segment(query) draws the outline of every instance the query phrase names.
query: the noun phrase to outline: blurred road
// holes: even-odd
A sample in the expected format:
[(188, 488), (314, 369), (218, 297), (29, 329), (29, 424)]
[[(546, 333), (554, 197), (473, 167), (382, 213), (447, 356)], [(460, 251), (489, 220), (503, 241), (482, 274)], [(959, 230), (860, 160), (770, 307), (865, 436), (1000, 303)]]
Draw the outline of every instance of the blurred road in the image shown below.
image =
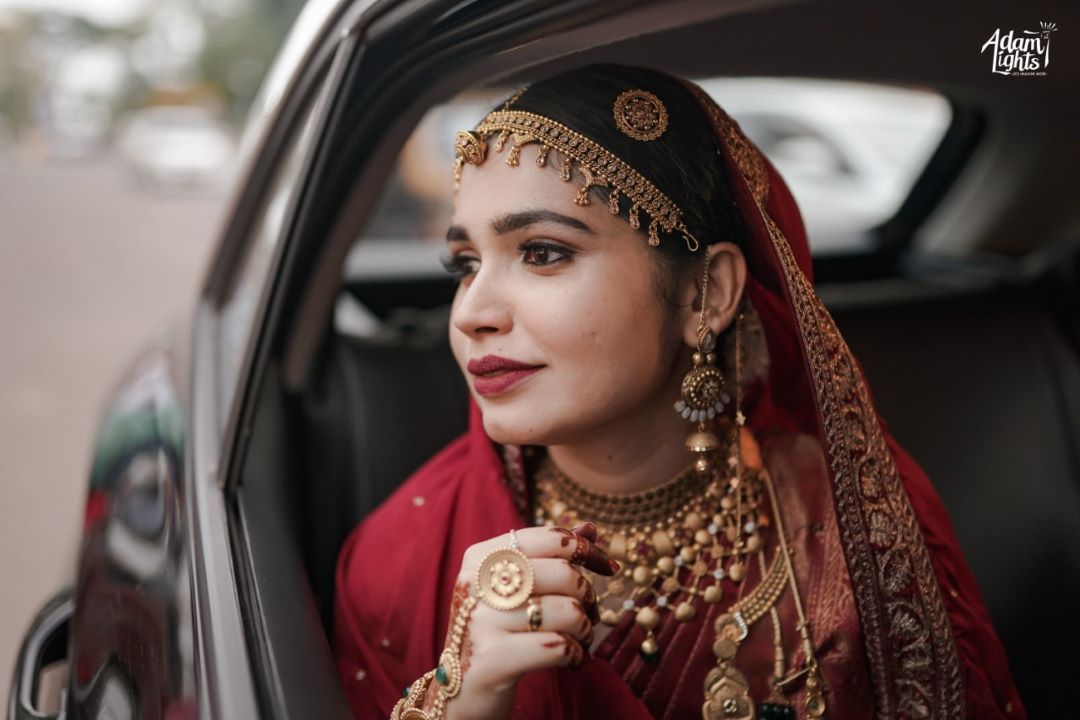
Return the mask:
[(12, 151), (0, 152), (0, 698), (6, 698), (18, 642), (39, 604), (73, 577), (94, 428), (106, 393), (134, 353), (193, 301), (225, 202), (221, 191), (179, 196), (140, 191), (123, 166), (111, 161), (21, 164)]

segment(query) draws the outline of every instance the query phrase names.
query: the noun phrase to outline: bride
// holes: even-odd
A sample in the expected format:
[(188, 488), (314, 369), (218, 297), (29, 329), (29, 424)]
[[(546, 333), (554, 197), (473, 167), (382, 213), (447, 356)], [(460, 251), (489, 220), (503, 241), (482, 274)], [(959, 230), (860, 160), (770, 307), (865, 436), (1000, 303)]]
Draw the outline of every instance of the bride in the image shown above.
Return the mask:
[(694, 84), (650, 70), (607, 65), (582, 68), (537, 82), (519, 92), (456, 139), (456, 196), (444, 263), (459, 281), (448, 326), (452, 350), (471, 388), (470, 430), (433, 457), (350, 535), (339, 557), (334, 630), (335, 655), (355, 717), (433, 718), (1024, 718), (1004, 654), (940, 502), (921, 469), (890, 436), (875, 412), (866, 379), (812, 287), (809, 252), (799, 212), (782, 178), (723, 111)]

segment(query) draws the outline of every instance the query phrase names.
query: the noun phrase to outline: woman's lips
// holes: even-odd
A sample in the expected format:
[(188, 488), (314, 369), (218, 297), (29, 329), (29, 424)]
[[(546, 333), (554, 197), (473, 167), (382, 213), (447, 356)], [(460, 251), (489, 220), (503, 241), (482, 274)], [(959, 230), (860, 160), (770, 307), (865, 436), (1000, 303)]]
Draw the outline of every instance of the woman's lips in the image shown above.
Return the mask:
[(473, 385), (477, 393), (485, 397), (492, 397), (507, 391), (518, 383), (526, 379), (544, 366), (542, 365), (531, 365), (524, 362), (489, 354), (479, 358), (474, 358), (467, 363), (467, 371), (474, 376)]
[(532, 375), (542, 368), (543, 366), (500, 371), (482, 375), (475, 375), (473, 381), (474, 388), (479, 395), (486, 397), (492, 397), (505, 392), (518, 383)]

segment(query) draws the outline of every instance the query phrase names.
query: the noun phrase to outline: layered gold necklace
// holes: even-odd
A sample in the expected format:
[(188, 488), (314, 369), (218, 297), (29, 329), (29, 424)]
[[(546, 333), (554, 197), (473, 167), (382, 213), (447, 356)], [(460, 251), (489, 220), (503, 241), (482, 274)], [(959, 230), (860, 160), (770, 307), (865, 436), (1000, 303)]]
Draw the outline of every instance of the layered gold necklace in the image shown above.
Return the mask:
[(696, 617), (698, 596), (711, 605), (722, 601), (724, 577), (740, 584), (747, 574), (747, 557), (763, 549), (762, 533), (771, 522), (763, 511), (763, 487), (757, 474), (744, 472), (741, 478), (722, 464), (711, 463), (718, 471), (705, 475), (690, 467), (662, 485), (640, 493), (620, 495), (596, 494), (571, 481), (546, 456), (536, 472), (536, 523), (570, 527), (589, 520), (597, 526), (599, 544), (624, 566), (620, 576), (610, 579), (594, 578), (602, 622), (612, 627), (631, 611), (647, 633), (640, 649), (644, 659), (655, 660), (659, 652), (653, 633), (663, 611), (672, 611), (676, 620), (683, 623)]
[(706, 474), (693, 465), (666, 482), (647, 491), (630, 494), (601, 494), (585, 489), (566, 476), (546, 454), (535, 471), (535, 524), (570, 528), (588, 520), (597, 526), (598, 544), (624, 567), (613, 579), (590, 574), (597, 596), (602, 623), (614, 627), (630, 612), (646, 633), (638, 651), (644, 660), (655, 663), (661, 654), (654, 632), (664, 612), (671, 612), (678, 623), (696, 618), (700, 600), (710, 605), (723, 602), (725, 578), (739, 586), (745, 579), (749, 562), (757, 560), (762, 580), (750, 592), (746, 592), (714, 621), (716, 664), (705, 681), (704, 719), (795, 718), (793, 707), (774, 701), (755, 706), (749, 696), (749, 683), (732, 662), (751, 625), (766, 614), (773, 616), (775, 654), (773, 685), (775, 689), (808, 672), (806, 715), (819, 718), (825, 709), (820, 680), (802, 615), (801, 602), (797, 601), (808, 665), (793, 675), (787, 675), (776, 603), (794, 578), (783, 540), (771, 562), (766, 564), (764, 534), (773, 523), (766, 507), (779, 512), (767, 470), (741, 467), (737, 432), (731, 432), (726, 463), (718, 450), (709, 455)]

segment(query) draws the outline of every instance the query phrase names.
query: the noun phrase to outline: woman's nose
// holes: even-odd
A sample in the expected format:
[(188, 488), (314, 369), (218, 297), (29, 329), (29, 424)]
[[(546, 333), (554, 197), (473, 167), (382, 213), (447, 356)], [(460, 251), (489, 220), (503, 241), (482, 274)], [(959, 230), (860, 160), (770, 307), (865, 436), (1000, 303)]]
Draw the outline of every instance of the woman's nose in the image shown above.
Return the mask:
[(506, 295), (505, 283), (501, 283), (494, 272), (485, 272), (485, 268), (481, 268), (468, 282), (459, 286), (451, 315), (451, 322), (462, 332), (470, 336), (508, 332), (512, 326), (512, 316), (509, 299)]

